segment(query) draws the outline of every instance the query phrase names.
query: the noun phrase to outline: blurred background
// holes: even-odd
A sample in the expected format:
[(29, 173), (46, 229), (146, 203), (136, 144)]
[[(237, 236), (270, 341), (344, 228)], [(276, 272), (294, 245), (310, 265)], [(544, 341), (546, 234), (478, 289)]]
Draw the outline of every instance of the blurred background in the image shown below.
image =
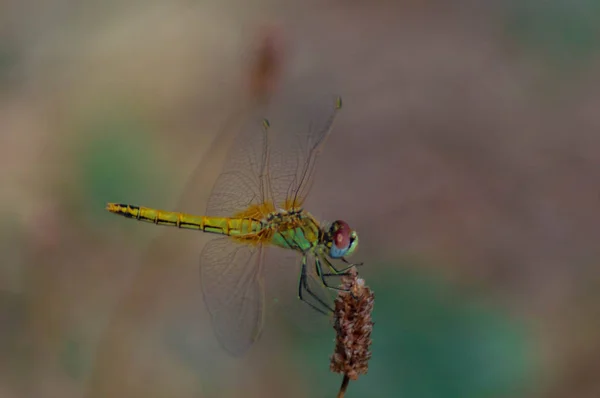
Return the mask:
[[(207, 238), (191, 232), (136, 223), (108, 214), (103, 207), (109, 201), (203, 214), (212, 183), (221, 167), (227, 143), (248, 110), (341, 94), (345, 105), (323, 153), (307, 208), (321, 220), (344, 219), (359, 232), (361, 243), (355, 258), (366, 263), (360, 273), (376, 293), (372, 352), (369, 373), (350, 385), (346, 396), (435, 398), (502, 397), (584, 398), (600, 396), (600, 211), (600, 74), (600, 3), (592, 0), (325, 1), (225, 0), (126, 1), (4, 0), (0, 8), (0, 397), (334, 397), (342, 377), (328, 371), (334, 336), (332, 326), (289, 314), (287, 299), (296, 297), (293, 265), (269, 278), (270, 286), (286, 293), (269, 302), (264, 335), (241, 361), (228, 357), (216, 342), (201, 295), (198, 268), (199, 254)], [(202, 171), (190, 177), (200, 163)]]

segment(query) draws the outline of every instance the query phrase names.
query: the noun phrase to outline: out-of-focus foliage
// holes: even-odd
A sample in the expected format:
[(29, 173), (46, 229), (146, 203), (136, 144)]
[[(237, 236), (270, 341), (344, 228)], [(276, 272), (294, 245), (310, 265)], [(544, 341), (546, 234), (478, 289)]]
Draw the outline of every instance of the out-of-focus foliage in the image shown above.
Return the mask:
[(8, 42), (4, 42), (0, 40), (0, 89), (8, 88), (13, 81), (15, 68), (18, 61), (18, 55), (16, 51)]
[[(170, 170), (160, 162), (164, 157), (156, 143), (153, 128), (134, 113), (123, 110), (109, 110), (105, 112), (96, 112), (94, 116), (86, 120), (77, 127), (77, 134), (80, 138), (76, 163), (78, 182), (84, 195), (80, 204), (85, 208), (84, 213), (90, 222), (114, 223), (119, 221), (110, 216), (104, 208), (107, 202), (114, 202), (146, 206), (154, 206), (167, 198), (172, 187), (168, 178)], [(140, 227), (128, 223), (124, 228)]]
[(92, 357), (84, 350), (86, 349), (75, 336), (65, 338), (62, 350), (60, 354), (60, 360), (63, 368), (68, 375), (75, 380), (80, 381), (87, 375), (90, 369)]
[(0, 213), (0, 253), (2, 253), (2, 259), (0, 262), (0, 291), (5, 291), (15, 293), (21, 292), (24, 275), (25, 271), (22, 266), (26, 235), (21, 222), (19, 222), (17, 215), (5, 210)]
[(2, 326), (0, 329), (0, 356), (7, 358), (14, 358), (11, 364), (12, 366), (4, 371), (10, 374), (12, 378), (21, 379), (31, 365), (30, 348), (27, 343), (26, 338), (22, 335), (22, 331), (25, 325), (25, 316), (27, 309), (27, 304), (24, 295), (7, 291), (0, 291), (0, 323)]
[(528, 52), (536, 53), (548, 58), (560, 66), (580, 65), (583, 61), (587, 61), (600, 50), (600, 2), (593, 0), (522, 0), (517, 2), (511, 2), (511, 6), (507, 20), (507, 26), (509, 33), (515, 36), (519, 42), (527, 48)]

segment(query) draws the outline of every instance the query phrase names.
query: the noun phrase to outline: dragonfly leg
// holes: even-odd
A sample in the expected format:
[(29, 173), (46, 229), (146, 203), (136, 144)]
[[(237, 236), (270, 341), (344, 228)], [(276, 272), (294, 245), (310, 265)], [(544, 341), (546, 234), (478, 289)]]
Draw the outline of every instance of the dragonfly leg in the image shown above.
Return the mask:
[(363, 262), (357, 263), (352, 263), (348, 261), (345, 257), (342, 257), (341, 259), (344, 263), (349, 264), (349, 267), (346, 269), (352, 268), (350, 267), (354, 266), (358, 267), (363, 265), (364, 264)]
[(349, 289), (339, 287), (331, 285), (326, 281), (325, 277), (328, 276), (338, 276), (343, 275), (343, 273), (333, 274), (324, 274), (322, 271), (321, 261), (320, 261), (319, 257), (315, 257), (315, 262), (317, 273), (319, 276), (324, 286), (330, 289), (341, 291), (349, 291)]
[(337, 269), (327, 258), (327, 257), (323, 256), (323, 261), (327, 264), (329, 268), (334, 273), (327, 273), (323, 275), (326, 276), (341, 276), (348, 275), (348, 271), (353, 267), (355, 266), (355, 264), (351, 264), (347, 262), (346, 263), (351, 265), (341, 269)]
[(330, 312), (334, 312), (335, 311), (313, 292), (311, 290), (308, 285), (307, 281), (306, 268), (306, 256), (303, 256), (302, 260), (301, 273), (299, 280), (298, 293), (299, 299), (317, 311), (325, 315), (328, 315), (328, 313), (314, 304), (307, 300), (303, 296), (303, 290), (305, 291), (320, 304), (324, 307)]
[[(331, 269), (335, 271), (335, 273), (326, 273), (320, 274), (323, 281), (325, 277), (338, 276), (336, 277), (347, 276), (351, 273), (347, 271), (352, 268), (356, 264), (352, 264), (345, 268), (341, 270), (336, 269), (330, 261), (325, 257), (323, 257), (323, 259), (328, 265)], [(355, 298), (356, 298), (354, 294), (350, 289), (336, 288), (335, 289), (348, 292)], [(324, 282), (325, 286), (326, 286), (330, 288), (334, 288), (329, 286)], [(319, 265), (319, 270), (320, 268), (320, 263)], [(348, 263), (347, 260), (346, 263)]]

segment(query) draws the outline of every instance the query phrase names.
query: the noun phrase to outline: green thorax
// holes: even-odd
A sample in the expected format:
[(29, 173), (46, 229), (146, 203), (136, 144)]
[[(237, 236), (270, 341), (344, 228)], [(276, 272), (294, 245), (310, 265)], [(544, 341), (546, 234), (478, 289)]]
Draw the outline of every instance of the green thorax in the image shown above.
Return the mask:
[(271, 239), (271, 243), (282, 248), (297, 250), (303, 252), (313, 248), (319, 244), (321, 232), (318, 222), (308, 213), (300, 209), (300, 210), (285, 212), (278, 212), (272, 213), (266, 221), (264, 225), (274, 231)]

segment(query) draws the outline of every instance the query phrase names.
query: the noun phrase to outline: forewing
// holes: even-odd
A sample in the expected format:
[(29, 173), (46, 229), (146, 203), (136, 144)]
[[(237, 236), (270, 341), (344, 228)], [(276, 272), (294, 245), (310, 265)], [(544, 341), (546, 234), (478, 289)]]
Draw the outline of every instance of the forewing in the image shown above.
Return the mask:
[(322, 147), (331, 131), (337, 115), (341, 107), (341, 99), (330, 96), (319, 100), (312, 99), (309, 103), (298, 98), (294, 103), (285, 103), (274, 113), (278, 118), (273, 118), (270, 139), (272, 143), (268, 170), (271, 194), (275, 203), (276, 207), (288, 209), (302, 206), (311, 188), (317, 163)]
[[(268, 201), (265, 186), (267, 155), (267, 131), (263, 119), (255, 112), (248, 120), (238, 134), (228, 153), (224, 166), (211, 192), (206, 209), (206, 214), (212, 216), (232, 217), (245, 211), (252, 205), (262, 204)], [(272, 206), (260, 209), (267, 212), (272, 211)]]
[(200, 272), (202, 289), (206, 306), (212, 318), (215, 333), (222, 346), (233, 355), (240, 356), (257, 340), (262, 329), (264, 310), (264, 289), (260, 273), (262, 258), (262, 246), (254, 246), (232, 242), (228, 236), (210, 241), (204, 248), (201, 254)]

